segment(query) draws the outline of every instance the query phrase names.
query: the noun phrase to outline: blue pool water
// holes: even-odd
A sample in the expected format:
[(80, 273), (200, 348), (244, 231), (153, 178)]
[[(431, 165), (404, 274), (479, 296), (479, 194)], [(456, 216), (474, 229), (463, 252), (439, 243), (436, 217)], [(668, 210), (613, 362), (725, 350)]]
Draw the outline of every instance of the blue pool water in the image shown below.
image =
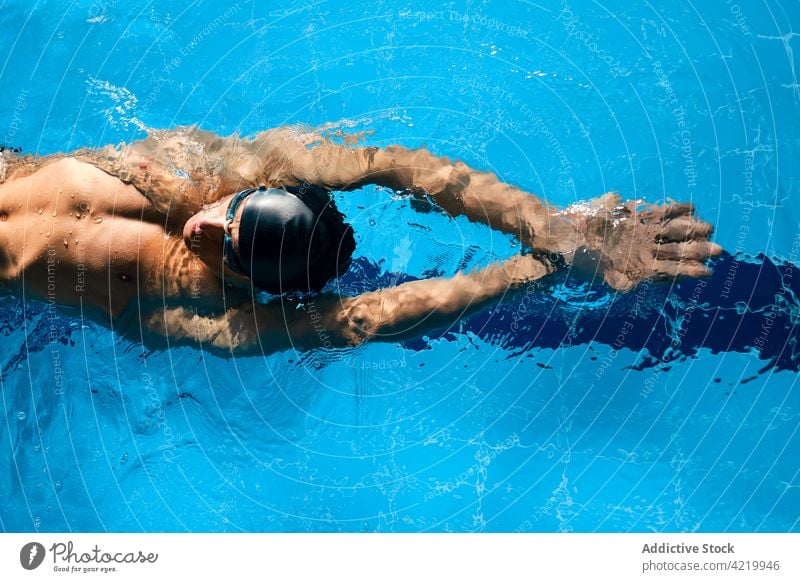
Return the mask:
[[(278, 125), (299, 123), (365, 134), (369, 145), (427, 146), (564, 206), (614, 189), (629, 198), (692, 200), (716, 229), (715, 240), (727, 249), (705, 287), (690, 279), (673, 288), (644, 287), (624, 297), (564, 279), (549, 293), (533, 293), (466, 320), (456, 328), (402, 344), (372, 344), (353, 350), (223, 360), (189, 348), (150, 353), (100, 327), (9, 297), (0, 297), (0, 530), (18, 531), (800, 531), (800, 392), (797, 388), (800, 237), (800, 82), (800, 7), (786, 0), (749, 3), (644, 2), (621, 8), (591, 1), (403, 3), (369, 0), (303, 2), (45, 1), (0, 0), (0, 142), (43, 154), (142, 138), (144, 128), (196, 124), (219, 133), (248, 135)], [(344, 283), (352, 292), (486, 264), (516, 252), (511, 240), (464, 221), (415, 211), (406, 200), (369, 188), (336, 197), (357, 232), (358, 251)], [(641, 314), (621, 344), (619, 337), (631, 312)]]

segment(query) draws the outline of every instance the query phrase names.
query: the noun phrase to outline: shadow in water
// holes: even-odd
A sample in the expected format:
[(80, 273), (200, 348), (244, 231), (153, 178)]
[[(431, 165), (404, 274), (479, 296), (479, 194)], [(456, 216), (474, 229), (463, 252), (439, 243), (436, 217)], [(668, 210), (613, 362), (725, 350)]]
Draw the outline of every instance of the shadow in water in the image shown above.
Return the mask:
[[(797, 266), (773, 260), (764, 256), (737, 259), (726, 253), (713, 263), (714, 275), (706, 280), (688, 279), (674, 285), (644, 284), (627, 294), (616, 294), (603, 285), (591, 286), (562, 276), (552, 288), (535, 287), (505, 300), (492, 310), (477, 314), (465, 320), (456, 328), (441, 331), (428, 337), (452, 337), (453, 333), (471, 332), (505, 347), (525, 350), (534, 347), (557, 348), (561, 346), (595, 343), (608, 345), (615, 349), (627, 348), (642, 353), (636, 369), (646, 368), (695, 355), (699, 349), (706, 348), (715, 353), (732, 351), (755, 353), (766, 362), (759, 374), (773, 368), (798, 371), (798, 336), (800, 277)], [(406, 346), (415, 350), (426, 349), (427, 342), (420, 340), (406, 342)]]

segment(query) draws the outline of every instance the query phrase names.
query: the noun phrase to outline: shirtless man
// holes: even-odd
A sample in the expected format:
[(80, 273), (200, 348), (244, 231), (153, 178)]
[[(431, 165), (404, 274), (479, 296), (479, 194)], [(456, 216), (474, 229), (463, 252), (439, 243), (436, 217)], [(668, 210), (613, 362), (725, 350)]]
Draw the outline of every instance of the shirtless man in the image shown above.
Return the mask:
[[(285, 127), (265, 132), (252, 139), (224, 138), (192, 128), (153, 132), (144, 140), (116, 148), (88, 149), (42, 158), (23, 157), (7, 149), (0, 153), (0, 283), (27, 300), (47, 301), (90, 317), (148, 345), (199, 344), (218, 353), (266, 353), (286, 349), (358, 345), (367, 340), (395, 341), (443, 326), (561, 268), (575, 268), (601, 277), (616, 290), (628, 291), (645, 278), (664, 281), (711, 274), (703, 261), (721, 253), (721, 247), (708, 241), (713, 227), (694, 218), (691, 204), (644, 205), (608, 194), (586, 205), (559, 210), (485, 172), (431, 154), (424, 149), (353, 147), (338, 145), (312, 132)], [(414, 281), (350, 298), (325, 292), (304, 300), (285, 291), (318, 291), (326, 281), (346, 271), (354, 245), (352, 234), (326, 193), (331, 190), (351, 190), (372, 183), (426, 197), (452, 216), (461, 215), (517, 237), (532, 252), (449, 278)], [(254, 300), (261, 289), (280, 295), (266, 304)]]

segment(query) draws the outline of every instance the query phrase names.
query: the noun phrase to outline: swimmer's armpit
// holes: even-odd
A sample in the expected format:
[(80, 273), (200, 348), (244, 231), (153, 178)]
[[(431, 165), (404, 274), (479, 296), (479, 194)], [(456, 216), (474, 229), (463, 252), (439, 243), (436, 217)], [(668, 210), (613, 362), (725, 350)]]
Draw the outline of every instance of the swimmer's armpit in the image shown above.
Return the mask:
[(143, 318), (143, 327), (150, 335), (144, 338), (146, 344), (162, 347), (190, 344), (223, 356), (269, 353), (290, 349), (302, 351), (321, 347), (328, 348), (355, 346), (367, 341), (399, 341), (452, 325), (460, 318), (484, 308), (527, 284), (542, 278), (553, 272), (554, 266), (539, 256), (518, 255), (505, 261), (447, 279), (441, 278), (416, 281), (354, 297), (320, 295), (299, 305), (279, 299), (265, 305), (245, 304), (215, 316), (202, 315), (189, 308), (175, 308), (156, 311)]
[(261, 181), (263, 177), (250, 143), (235, 136), (224, 137), (193, 127), (179, 127), (167, 130), (150, 129), (145, 139), (97, 149), (83, 148), (71, 154), (81, 161), (90, 163), (136, 188), (151, 201), (156, 209), (178, 220), (184, 219), (198, 212), (205, 204), (212, 203), (233, 192)]

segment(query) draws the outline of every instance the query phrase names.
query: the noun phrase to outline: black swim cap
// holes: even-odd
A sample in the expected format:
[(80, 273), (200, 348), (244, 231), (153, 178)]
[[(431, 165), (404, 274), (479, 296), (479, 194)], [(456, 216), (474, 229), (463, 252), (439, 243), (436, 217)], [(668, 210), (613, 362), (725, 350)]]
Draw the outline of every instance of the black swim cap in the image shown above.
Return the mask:
[(328, 255), (326, 251), (331, 242), (326, 226), (318, 217), (299, 197), (285, 190), (258, 188), (243, 201), (238, 232), (238, 253), (241, 266), (256, 286), (272, 293), (279, 293), (290, 290), (313, 290), (309, 274), (317, 267), (317, 263)]

